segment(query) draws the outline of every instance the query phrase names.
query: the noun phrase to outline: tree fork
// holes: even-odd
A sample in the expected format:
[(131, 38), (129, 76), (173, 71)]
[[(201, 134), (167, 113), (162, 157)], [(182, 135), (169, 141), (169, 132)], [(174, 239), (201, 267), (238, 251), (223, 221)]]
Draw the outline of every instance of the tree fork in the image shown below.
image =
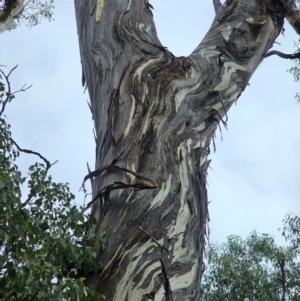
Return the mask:
[[(158, 40), (150, 4), (147, 0), (75, 0), (76, 14), (83, 74), (89, 93), (96, 134), (96, 171), (118, 159), (118, 167), (106, 169), (95, 177), (93, 183), (93, 200), (98, 194), (102, 197), (93, 203), (92, 214), (97, 218), (97, 226), (91, 231), (105, 230), (111, 240), (111, 246), (103, 257), (104, 267), (102, 274), (89, 277), (87, 281), (112, 301), (143, 300), (199, 300), (202, 262), (208, 218), (206, 180), (210, 142), (220, 122), (244, 90), (250, 78), (282, 30), (284, 17), (288, 16), (297, 23), (293, 17), (297, 15), (290, 1), (270, 0), (227, 0), (222, 7), (219, 1), (213, 1), (216, 13), (212, 26), (198, 47), (187, 57), (176, 57)], [(142, 178), (151, 179), (155, 189), (138, 190), (150, 183)], [(132, 172), (122, 172), (118, 168), (122, 168)], [(108, 190), (113, 186), (119, 189)]]

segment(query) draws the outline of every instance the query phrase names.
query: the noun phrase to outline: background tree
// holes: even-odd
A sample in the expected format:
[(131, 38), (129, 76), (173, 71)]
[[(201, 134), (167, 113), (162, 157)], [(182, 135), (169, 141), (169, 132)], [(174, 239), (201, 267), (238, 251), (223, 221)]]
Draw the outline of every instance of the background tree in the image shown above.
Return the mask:
[(209, 160), (210, 144), (217, 128), (226, 127), (228, 110), (245, 89), (250, 78), (273, 44), (283, 28), (283, 23), (285, 16), (297, 31), (299, 27), (299, 13), (294, 1), (226, 1), (223, 6), (218, 1), (214, 1), (216, 16), (210, 29), (201, 43), (188, 57), (176, 57), (158, 40), (152, 16), (152, 5), (147, 1), (75, 1), (81, 58), (83, 67), (83, 83), (88, 87), (96, 134), (96, 171), (85, 178), (93, 178), (93, 215), (97, 217), (98, 223), (94, 230), (106, 229), (113, 238), (110, 250), (104, 257), (105, 267), (100, 277), (91, 277), (89, 281), (100, 288), (110, 300), (152, 299), (159, 300), (198, 300), (200, 296), (201, 267), (206, 224), (208, 217), (207, 206), (206, 177)]
[(246, 239), (233, 235), (227, 238), (227, 242), (222, 244), (213, 244), (209, 247), (206, 255), (207, 263), (201, 287), (202, 293), (201, 300), (206, 301), (225, 300), (247, 300), (251, 301), (262, 300), (293, 300), (295, 301), (300, 300), (300, 265), (298, 256), (300, 251), (299, 239), (300, 237), (300, 220), (299, 216), (287, 215), (284, 221), (284, 226), (283, 235), (287, 241), (287, 246), (280, 246), (276, 245), (273, 237), (266, 234), (258, 235), (254, 230)]
[[(86, 235), (87, 228), (96, 223), (95, 219), (88, 215), (83, 207), (79, 208), (73, 203), (74, 195), (70, 192), (67, 184), (53, 182), (48, 173), (51, 166), (50, 162), (38, 153), (30, 150), (21, 149), (11, 137), (10, 126), (6, 121), (4, 114), (7, 104), (13, 100), (17, 91), (13, 91), (9, 79), (14, 69), (7, 74), (0, 70), (0, 218), (1, 222), (0, 229), (0, 300), (12, 301), (17, 300), (66, 300), (72, 298), (87, 298), (94, 300), (103, 300), (103, 296), (95, 292), (84, 285), (84, 281), (88, 273), (93, 272), (100, 273), (102, 266), (100, 261), (95, 262), (96, 257), (101, 255), (108, 242), (107, 235), (103, 231), (97, 235)], [(36, 163), (29, 167), (28, 175), (23, 177), (16, 164), (16, 160), (21, 152), (37, 155), (44, 163)], [(29, 190), (28, 196), (21, 193), (27, 183)], [(27, 91), (24, 86), (20, 91)]]

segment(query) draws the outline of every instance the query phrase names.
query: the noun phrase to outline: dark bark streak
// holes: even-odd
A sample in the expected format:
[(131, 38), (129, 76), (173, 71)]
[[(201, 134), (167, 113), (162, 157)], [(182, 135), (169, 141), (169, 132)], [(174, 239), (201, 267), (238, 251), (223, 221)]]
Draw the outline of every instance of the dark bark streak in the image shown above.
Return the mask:
[(83, 69), (82, 70), (82, 87), (84, 87), (86, 83), (86, 81)]
[(163, 282), (165, 293), (165, 295), (166, 301), (173, 301), (173, 294), (170, 283), (168, 273), (169, 268), (167, 268), (168, 266), (168, 262), (167, 264), (168, 259), (166, 253), (166, 251), (162, 249), (161, 252), (161, 260), (160, 258), (162, 272), (163, 278)]

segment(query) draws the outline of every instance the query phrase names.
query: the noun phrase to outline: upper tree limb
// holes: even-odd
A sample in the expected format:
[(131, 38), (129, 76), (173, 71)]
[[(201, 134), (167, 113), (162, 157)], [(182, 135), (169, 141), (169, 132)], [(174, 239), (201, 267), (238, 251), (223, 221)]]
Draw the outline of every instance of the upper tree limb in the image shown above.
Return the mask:
[(213, 0), (214, 10), (215, 8), (215, 13), (217, 13), (220, 9), (222, 6), (222, 5), (220, 1), (221, 0)]

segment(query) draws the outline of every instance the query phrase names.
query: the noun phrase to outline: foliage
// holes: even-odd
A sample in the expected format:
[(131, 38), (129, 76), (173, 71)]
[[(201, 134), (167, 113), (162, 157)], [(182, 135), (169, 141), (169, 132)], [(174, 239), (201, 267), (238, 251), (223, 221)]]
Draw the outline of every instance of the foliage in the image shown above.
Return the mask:
[(207, 268), (204, 273), (201, 290), (202, 294), (201, 300), (206, 301), (214, 301), (218, 300), (227, 301), (254, 301), (267, 300), (278, 301), (283, 300), (300, 301), (300, 265), (299, 261), (300, 243), (300, 217), (292, 215), (287, 215), (284, 220), (283, 237), (288, 241), (288, 246), (277, 246), (272, 236), (266, 234), (258, 235), (254, 230), (246, 239), (233, 235), (228, 237), (226, 243), (211, 245), (206, 255), (207, 261)]
[[(294, 79), (295, 82), (299, 82), (300, 78), (300, 71), (299, 67), (300, 63), (300, 59), (296, 59), (292, 60), (292, 67), (287, 71), (293, 75)], [(298, 53), (300, 50), (300, 44), (298, 43), (294, 43), (294, 46), (296, 49), (295, 53)], [(300, 103), (300, 97), (299, 93), (296, 93), (295, 98), (297, 101), (297, 103)]]
[[(54, 0), (25, 0), (24, 3), (24, 7), (20, 14), (13, 19), (17, 20), (20, 23), (25, 23), (27, 26), (32, 27), (37, 25), (40, 24), (41, 20), (45, 19), (49, 21), (53, 20)], [(0, 0), (0, 9), (5, 7), (6, 3), (10, 1), (4, 0)]]
[[(0, 79), (0, 115), (0, 255), (0, 300), (10, 301), (15, 300), (68, 300), (72, 298), (79, 300), (104, 300), (103, 296), (94, 292), (85, 286), (84, 281), (89, 272), (100, 273), (102, 268), (99, 257), (103, 252), (108, 242), (106, 234), (102, 232), (97, 236), (88, 233), (88, 229), (95, 224), (95, 219), (84, 213), (84, 208), (73, 205), (74, 196), (70, 191), (67, 184), (55, 183), (47, 173), (51, 165), (47, 164), (36, 163), (31, 166), (25, 178), (16, 166), (16, 160), (19, 156), (20, 152), (11, 137), (10, 126), (3, 115), (5, 105), (15, 96), (10, 91), (10, 85), (7, 76), (2, 72)], [(27, 183), (30, 192), (26, 197), (22, 195), (22, 188)], [(5, 86), (2, 80), (4, 77), (9, 90), (5, 92)]]

